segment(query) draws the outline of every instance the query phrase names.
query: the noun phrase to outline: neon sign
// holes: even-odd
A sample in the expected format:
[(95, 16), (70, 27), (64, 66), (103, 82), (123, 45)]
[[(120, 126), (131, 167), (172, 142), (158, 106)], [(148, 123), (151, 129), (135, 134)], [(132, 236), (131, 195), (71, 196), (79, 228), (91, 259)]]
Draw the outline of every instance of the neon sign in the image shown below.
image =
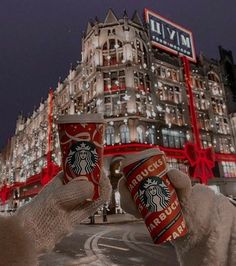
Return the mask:
[(149, 33), (152, 44), (157, 47), (173, 54), (177, 55), (181, 55), (187, 57), (191, 61), (196, 62), (196, 55), (194, 45), (192, 32), (161, 16), (145, 8), (145, 18), (146, 22), (149, 26)]

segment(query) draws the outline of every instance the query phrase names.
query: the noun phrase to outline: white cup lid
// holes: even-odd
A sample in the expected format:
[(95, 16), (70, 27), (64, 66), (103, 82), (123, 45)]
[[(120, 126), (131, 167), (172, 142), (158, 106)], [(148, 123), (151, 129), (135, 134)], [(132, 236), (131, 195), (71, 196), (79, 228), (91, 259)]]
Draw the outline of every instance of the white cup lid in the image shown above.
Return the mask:
[(149, 149), (142, 151), (138, 153), (133, 154), (129, 156), (128, 157), (127, 159), (123, 160), (123, 164), (122, 168), (124, 168), (131, 164), (132, 164), (145, 158), (154, 156), (155, 155), (164, 155), (164, 152), (163, 152), (156, 148), (152, 148), (150, 149)]
[(94, 113), (92, 114), (80, 114), (65, 115), (59, 116), (58, 121), (57, 119), (57, 124), (61, 124), (76, 123), (105, 123), (105, 121), (102, 114)]

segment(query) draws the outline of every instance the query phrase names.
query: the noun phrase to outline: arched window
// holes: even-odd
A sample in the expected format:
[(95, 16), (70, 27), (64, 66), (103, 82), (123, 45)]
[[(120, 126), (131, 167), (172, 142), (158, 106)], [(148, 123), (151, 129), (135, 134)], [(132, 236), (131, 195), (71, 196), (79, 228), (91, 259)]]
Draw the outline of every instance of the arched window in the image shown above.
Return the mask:
[(103, 49), (102, 53), (103, 55), (103, 66), (107, 66), (112, 65), (121, 64), (123, 60), (123, 46), (122, 42), (119, 39), (113, 38), (106, 40), (102, 47)]
[(139, 38), (137, 38), (131, 43), (133, 50), (133, 60), (137, 63), (141, 65), (145, 64), (146, 66), (147, 64), (147, 51), (145, 42)]
[(114, 39), (109, 39), (109, 49), (112, 50), (110, 49), (115, 49), (116, 45), (116, 40)]
[(155, 132), (153, 128), (150, 128), (148, 131), (148, 143), (151, 144), (155, 144)]
[(209, 72), (207, 76), (208, 76), (208, 81), (209, 79), (208, 84), (210, 89), (212, 93), (212, 94), (217, 96), (222, 95), (223, 90), (222, 89), (220, 84), (220, 80), (219, 76), (214, 72), (213, 71)]
[(107, 50), (108, 49), (108, 45), (106, 41), (103, 46), (103, 50)]
[(123, 125), (120, 127), (120, 131), (121, 143), (129, 143), (130, 141), (130, 136), (129, 129), (127, 125)]
[(115, 132), (114, 127), (110, 126), (108, 126), (105, 131), (105, 135), (106, 145), (114, 145), (115, 141)]
[(137, 129), (137, 134), (138, 142), (140, 143), (144, 143), (145, 141), (145, 134), (144, 127), (140, 126), (138, 126)]
[(215, 82), (219, 83), (220, 81), (220, 80), (217, 74), (213, 72), (209, 72), (208, 75), (208, 79)]

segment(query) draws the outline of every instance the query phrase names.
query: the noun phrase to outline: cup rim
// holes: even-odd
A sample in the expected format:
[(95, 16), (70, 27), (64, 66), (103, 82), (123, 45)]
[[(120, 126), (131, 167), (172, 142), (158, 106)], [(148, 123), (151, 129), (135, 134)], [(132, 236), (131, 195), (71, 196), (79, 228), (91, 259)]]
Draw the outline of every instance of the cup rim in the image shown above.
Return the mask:
[(103, 115), (98, 113), (95, 113), (91, 114), (71, 114), (63, 115), (59, 116), (57, 120), (57, 124), (62, 124), (79, 123), (105, 123), (105, 121)]
[(147, 149), (138, 153), (133, 154), (131, 157), (125, 160), (123, 160), (123, 165), (122, 167), (123, 169), (129, 165), (146, 158), (149, 157), (151, 157), (157, 155), (164, 155), (164, 152), (163, 152), (156, 148), (149, 148), (151, 149)]

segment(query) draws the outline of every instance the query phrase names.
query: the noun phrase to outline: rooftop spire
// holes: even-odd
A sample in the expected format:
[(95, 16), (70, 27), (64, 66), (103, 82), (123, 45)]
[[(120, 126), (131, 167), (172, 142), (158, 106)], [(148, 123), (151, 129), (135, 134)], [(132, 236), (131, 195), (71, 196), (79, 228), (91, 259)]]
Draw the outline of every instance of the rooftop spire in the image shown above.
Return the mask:
[(112, 9), (110, 8), (107, 13), (105, 20), (104, 19), (104, 24), (107, 24), (118, 23), (118, 19)]
[(123, 16), (123, 18), (128, 19), (128, 15), (126, 9), (124, 9)]
[(92, 30), (92, 24), (90, 20), (87, 24), (86, 35)]
[(131, 21), (141, 26), (143, 26), (143, 23), (136, 9), (133, 15), (131, 20), (133, 20)]

